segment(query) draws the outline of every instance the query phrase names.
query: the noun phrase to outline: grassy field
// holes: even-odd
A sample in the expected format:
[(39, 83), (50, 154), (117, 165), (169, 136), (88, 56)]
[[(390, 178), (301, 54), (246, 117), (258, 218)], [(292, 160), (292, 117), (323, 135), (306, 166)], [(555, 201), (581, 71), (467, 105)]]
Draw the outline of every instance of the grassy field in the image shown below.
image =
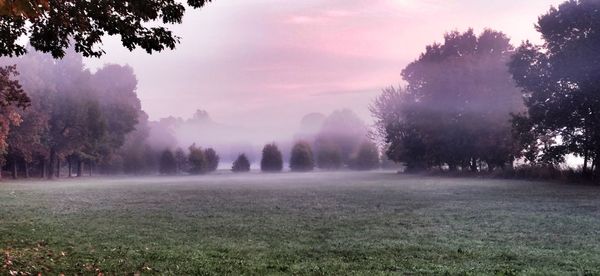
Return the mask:
[(50, 274), (165, 274), (176, 275), (303, 274), (315, 275), (322, 274), (491, 274), (502, 275), (523, 274), (546, 275), (585, 274), (600, 275), (600, 187), (536, 182), (478, 179), (442, 178), (399, 175), (390, 172), (344, 173), (300, 173), (235, 175), (226, 173), (200, 177), (176, 177), (79, 179), (48, 182), (0, 182), (0, 246), (2, 250), (0, 275), (22, 272)]

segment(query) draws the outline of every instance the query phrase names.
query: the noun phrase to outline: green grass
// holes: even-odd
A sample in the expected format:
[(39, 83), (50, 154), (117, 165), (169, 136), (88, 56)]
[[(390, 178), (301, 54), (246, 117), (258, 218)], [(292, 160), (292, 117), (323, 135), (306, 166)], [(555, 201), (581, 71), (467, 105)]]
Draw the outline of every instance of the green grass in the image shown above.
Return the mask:
[(600, 187), (524, 181), (406, 176), (387, 172), (345, 173), (272, 174), (220, 175), (193, 177), (77, 179), (49, 182), (0, 182), (0, 274), (23, 272), (50, 274), (157, 274), (178, 275), (351, 274), (355, 275), (392, 274), (443, 274), (548, 275), (583, 274), (600, 275)]

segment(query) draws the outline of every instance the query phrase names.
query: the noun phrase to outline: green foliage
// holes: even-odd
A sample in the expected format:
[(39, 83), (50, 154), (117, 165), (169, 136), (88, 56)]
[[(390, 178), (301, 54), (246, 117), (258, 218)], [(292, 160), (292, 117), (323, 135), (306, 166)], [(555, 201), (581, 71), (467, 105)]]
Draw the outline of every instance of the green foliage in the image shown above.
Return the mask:
[(313, 153), (310, 146), (307, 142), (299, 142), (294, 145), (291, 152), (290, 163), (290, 169), (293, 171), (298, 171), (302, 172), (311, 171), (315, 168)]
[(248, 159), (245, 154), (240, 154), (234, 162), (233, 161), (232, 170), (234, 172), (248, 172), (250, 171), (250, 167), (251, 165)]
[(168, 175), (172, 175), (177, 173), (177, 169), (176, 160), (171, 150), (167, 149), (162, 152), (160, 159), (160, 166), (159, 171), (161, 174)]
[(204, 155), (206, 159), (207, 164), (206, 169), (208, 172), (212, 172), (217, 171), (220, 159), (215, 150), (211, 148), (207, 148), (204, 152)]
[(194, 144), (189, 147), (188, 163), (189, 161), (190, 168), (189, 172), (192, 174), (203, 174), (209, 171), (208, 170), (209, 164), (204, 151), (199, 147)]
[(261, 168), (262, 172), (278, 172), (282, 171), (283, 167), (283, 161), (282, 154), (275, 143), (265, 145), (262, 151)]
[[(65, 50), (72, 44), (77, 52), (87, 57), (99, 57), (105, 52), (101, 47), (104, 36), (119, 36), (123, 46), (130, 50), (140, 47), (149, 53), (159, 52), (165, 49), (173, 49), (180, 40), (169, 29), (162, 25), (177, 24), (181, 23), (185, 12), (186, 6), (179, 1), (171, 0), (130, 0), (95, 2), (72, 0), (18, 0), (14, 1), (0, 1), (0, 56), (18, 56), (24, 54), (27, 50), (18, 40), (23, 36), (27, 36), (29, 42), (34, 49), (47, 53), (51, 53), (53, 57), (58, 58), (65, 56)], [(187, 5), (198, 9), (212, 0), (188, 0)]]

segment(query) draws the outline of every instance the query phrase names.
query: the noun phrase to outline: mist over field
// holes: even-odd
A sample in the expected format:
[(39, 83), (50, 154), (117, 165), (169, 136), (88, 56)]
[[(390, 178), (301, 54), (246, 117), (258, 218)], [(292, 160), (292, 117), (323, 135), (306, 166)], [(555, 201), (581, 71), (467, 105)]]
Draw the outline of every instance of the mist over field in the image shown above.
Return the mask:
[(600, 0), (305, 0), (133, 0), (111, 1), (49, 0), (0, 0), (0, 275), (556, 275), (600, 275), (600, 189)]

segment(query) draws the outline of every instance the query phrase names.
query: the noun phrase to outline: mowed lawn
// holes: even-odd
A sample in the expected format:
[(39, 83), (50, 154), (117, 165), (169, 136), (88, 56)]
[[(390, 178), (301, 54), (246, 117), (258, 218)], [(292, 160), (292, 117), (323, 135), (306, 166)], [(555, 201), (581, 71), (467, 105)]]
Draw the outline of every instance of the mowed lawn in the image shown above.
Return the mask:
[(27, 272), (47, 275), (100, 274), (234, 275), (247, 274), (355, 275), (392, 274), (532, 274), (537, 275), (600, 274), (600, 187), (538, 182), (480, 179), (446, 178), (399, 175), (392, 172), (348, 172), (317, 173), (239, 174), (223, 173), (207, 176), (77, 179), (45, 182), (39, 181), (0, 182), (0, 274)]

